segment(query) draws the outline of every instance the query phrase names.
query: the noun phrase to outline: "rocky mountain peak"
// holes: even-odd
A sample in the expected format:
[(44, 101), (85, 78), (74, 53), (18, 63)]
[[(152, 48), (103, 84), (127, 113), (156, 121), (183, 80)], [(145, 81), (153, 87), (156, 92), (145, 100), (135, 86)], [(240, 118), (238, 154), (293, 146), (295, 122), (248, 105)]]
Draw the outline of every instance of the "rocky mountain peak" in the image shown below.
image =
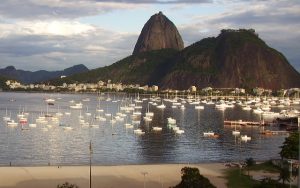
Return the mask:
[(133, 54), (136, 54), (142, 52), (154, 50), (164, 49), (168, 48), (172, 49), (181, 50), (184, 48), (184, 44), (182, 39), (175, 25), (161, 12), (155, 14), (147, 21), (142, 30), (134, 49)]

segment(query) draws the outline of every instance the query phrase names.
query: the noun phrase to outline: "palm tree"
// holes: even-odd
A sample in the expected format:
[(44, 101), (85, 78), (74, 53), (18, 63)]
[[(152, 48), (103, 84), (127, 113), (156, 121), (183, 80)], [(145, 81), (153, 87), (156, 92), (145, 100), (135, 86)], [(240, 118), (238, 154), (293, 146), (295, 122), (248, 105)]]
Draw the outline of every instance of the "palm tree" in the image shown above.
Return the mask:
[(280, 168), (279, 171), (280, 169), (279, 179), (278, 179), (279, 181), (282, 180), (282, 184), (285, 185), (286, 180), (288, 182), (290, 182), (291, 178), (290, 180), (291, 177), (290, 176), (289, 169), (288, 168), (283, 166), (283, 167)]
[(197, 168), (187, 167), (185, 167), (181, 169), (181, 174), (182, 174), (181, 178), (181, 182), (173, 188), (215, 188), (215, 186), (205, 177), (201, 175), (199, 169)]
[(253, 166), (255, 163), (254, 159), (251, 157), (249, 158), (247, 158), (246, 161), (245, 161), (248, 173), (248, 177), (249, 175), (249, 167)]

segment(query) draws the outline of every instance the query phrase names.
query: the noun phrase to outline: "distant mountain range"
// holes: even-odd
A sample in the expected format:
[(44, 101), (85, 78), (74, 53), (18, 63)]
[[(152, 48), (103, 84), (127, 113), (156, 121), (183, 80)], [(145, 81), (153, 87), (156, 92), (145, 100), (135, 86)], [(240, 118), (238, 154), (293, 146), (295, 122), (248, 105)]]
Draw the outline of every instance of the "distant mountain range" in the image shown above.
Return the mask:
[(77, 73), (83, 73), (89, 71), (89, 69), (85, 66), (81, 64), (80, 65), (76, 65), (61, 71), (48, 71), (42, 70), (33, 72), (29, 71), (20, 70), (16, 70), (16, 68), (12, 66), (9, 66), (3, 69), (0, 69), (0, 74), (3, 76), (11, 78), (19, 81), (26, 84), (43, 82), (49, 80), (57, 78), (59, 78), (62, 76), (70, 76)]

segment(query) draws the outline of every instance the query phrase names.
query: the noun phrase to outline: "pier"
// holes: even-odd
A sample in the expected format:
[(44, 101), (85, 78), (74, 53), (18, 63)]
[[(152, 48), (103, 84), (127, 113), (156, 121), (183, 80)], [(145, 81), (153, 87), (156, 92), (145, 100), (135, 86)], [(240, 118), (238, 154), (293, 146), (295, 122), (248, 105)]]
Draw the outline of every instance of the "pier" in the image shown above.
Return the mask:
[(276, 131), (267, 130), (260, 132), (260, 134), (269, 135), (285, 135), (289, 133), (289, 131)]
[(263, 126), (270, 125), (264, 121), (257, 122), (253, 121), (245, 121), (241, 120), (235, 121), (224, 120), (224, 125), (234, 125), (249, 126)]

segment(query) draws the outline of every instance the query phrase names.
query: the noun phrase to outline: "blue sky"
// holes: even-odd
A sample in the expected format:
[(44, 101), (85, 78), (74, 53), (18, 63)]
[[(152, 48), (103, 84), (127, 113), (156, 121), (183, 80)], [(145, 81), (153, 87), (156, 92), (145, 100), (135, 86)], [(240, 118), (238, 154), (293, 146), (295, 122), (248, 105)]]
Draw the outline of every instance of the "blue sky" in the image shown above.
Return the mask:
[(268, 45), (282, 52), (296, 69), (300, 72), (300, 10), (300, 2), (295, 0), (287, 1), (270, 0), (266, 1), (260, 0), (235, 0), (231, 1), (223, 0), (107, 0), (2, 0), (0, 6), (0, 69), (13, 64), (17, 69), (30, 70), (60, 70), (78, 64), (83, 64), (91, 69), (109, 65), (131, 54), (138, 37), (143, 26), (151, 15), (161, 11), (177, 26), (186, 46), (207, 37), (218, 35), (221, 29), (231, 28), (235, 29), (242, 28), (254, 28), (261, 38), (266, 41)]

